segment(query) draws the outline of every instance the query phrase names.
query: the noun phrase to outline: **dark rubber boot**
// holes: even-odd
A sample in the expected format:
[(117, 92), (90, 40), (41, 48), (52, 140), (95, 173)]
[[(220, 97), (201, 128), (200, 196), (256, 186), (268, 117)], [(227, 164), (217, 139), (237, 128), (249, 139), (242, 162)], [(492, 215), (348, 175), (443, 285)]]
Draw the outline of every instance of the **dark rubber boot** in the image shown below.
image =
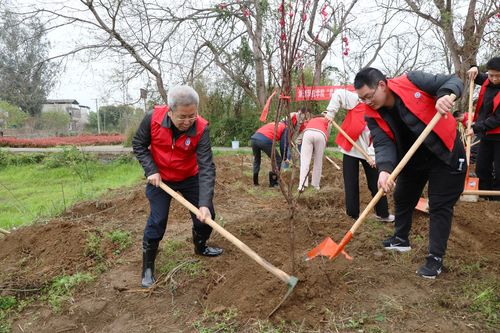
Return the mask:
[(154, 265), (157, 253), (158, 243), (154, 243), (150, 244), (143, 244), (143, 264), (142, 279), (141, 284), (143, 288), (150, 288), (156, 282), (154, 276)]
[(269, 187), (278, 187), (279, 189), (279, 185), (277, 181), (277, 175), (272, 171), (270, 171), (269, 174), (269, 180), (270, 184)]
[(206, 245), (206, 241), (210, 238), (210, 233), (205, 235), (201, 235), (197, 233), (194, 229), (192, 229), (193, 241), (193, 242), (195, 246), (195, 254), (199, 256), (204, 256), (213, 257), (221, 255), (224, 251), (223, 249), (215, 248), (209, 247), (211, 246)]
[(259, 175), (258, 173), (254, 173), (253, 176), (253, 178), (254, 186), (258, 186), (259, 185), (258, 180), (258, 175)]

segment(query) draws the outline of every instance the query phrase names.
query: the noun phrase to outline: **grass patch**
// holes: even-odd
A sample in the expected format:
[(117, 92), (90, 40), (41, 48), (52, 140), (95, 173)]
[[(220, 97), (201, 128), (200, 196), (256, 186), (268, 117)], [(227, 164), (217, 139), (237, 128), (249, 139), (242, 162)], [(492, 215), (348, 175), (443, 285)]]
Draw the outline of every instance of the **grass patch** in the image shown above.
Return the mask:
[(230, 307), (227, 312), (220, 314), (214, 314), (209, 311), (208, 306), (204, 308), (204, 312), (201, 318), (193, 321), (192, 325), (198, 332), (203, 333), (228, 332), (237, 332), (239, 327), (239, 323), (236, 319), (238, 315), (237, 310)]
[(235, 150), (223, 150), (213, 149), (213, 156), (223, 156), (243, 154), (246, 155), (251, 155), (253, 154), (251, 150), (245, 150), (241, 149)]
[(50, 284), (46, 286), (43, 291), (47, 293), (40, 299), (45, 299), (52, 308), (57, 313), (61, 311), (62, 305), (71, 296), (71, 292), (81, 286), (86, 285), (90, 285), (95, 278), (89, 273), (86, 274), (78, 273), (70, 276), (64, 274), (54, 278)]
[(35, 220), (56, 216), (75, 203), (80, 201), (94, 198), (108, 191), (108, 190), (138, 183), (143, 177), (143, 170), (137, 161), (124, 158), (107, 163), (100, 162), (94, 159), (85, 161), (77, 159), (74, 155), (79, 153), (66, 154), (66, 163), (60, 156), (54, 159), (48, 158), (49, 162), (38, 164), (10, 164), (6, 166), (0, 166), (0, 214), (0, 227), (8, 230), (16, 226), (26, 225)]

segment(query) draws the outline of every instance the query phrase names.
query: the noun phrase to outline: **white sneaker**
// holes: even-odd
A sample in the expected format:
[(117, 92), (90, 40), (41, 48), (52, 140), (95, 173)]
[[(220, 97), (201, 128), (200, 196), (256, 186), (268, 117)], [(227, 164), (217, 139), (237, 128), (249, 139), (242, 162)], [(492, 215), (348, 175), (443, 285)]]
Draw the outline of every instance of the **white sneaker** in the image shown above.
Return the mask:
[(395, 216), (390, 214), (389, 214), (389, 215), (390, 216), (383, 218), (379, 216), (377, 214), (375, 219), (378, 221), (385, 222), (394, 222), (395, 218)]
[(314, 189), (319, 190), (320, 190), (320, 186), (314, 186), (313, 185)]

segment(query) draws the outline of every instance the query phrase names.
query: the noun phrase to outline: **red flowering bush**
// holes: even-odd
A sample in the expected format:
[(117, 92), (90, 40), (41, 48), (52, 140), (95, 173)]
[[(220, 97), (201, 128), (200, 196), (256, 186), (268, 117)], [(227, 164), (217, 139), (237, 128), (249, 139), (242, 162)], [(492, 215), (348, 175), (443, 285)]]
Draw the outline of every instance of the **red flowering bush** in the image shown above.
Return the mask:
[(111, 136), (121, 135), (121, 133), (114, 131), (109, 134)]
[(86, 131), (82, 132), (78, 135), (81, 136), (93, 136), (93, 134), (89, 132), (84, 132)]
[(101, 131), (101, 132), (94, 135), (98, 136), (109, 136), (109, 133), (106, 131)]
[(68, 137), (51, 137), (47, 138), (30, 140), (26, 139), (16, 139), (8, 137), (0, 137), (0, 147), (23, 148), (47, 148), (59, 146), (88, 146), (111, 145), (122, 145), (124, 136), (122, 135), (108, 136), (86, 135), (88, 136)]

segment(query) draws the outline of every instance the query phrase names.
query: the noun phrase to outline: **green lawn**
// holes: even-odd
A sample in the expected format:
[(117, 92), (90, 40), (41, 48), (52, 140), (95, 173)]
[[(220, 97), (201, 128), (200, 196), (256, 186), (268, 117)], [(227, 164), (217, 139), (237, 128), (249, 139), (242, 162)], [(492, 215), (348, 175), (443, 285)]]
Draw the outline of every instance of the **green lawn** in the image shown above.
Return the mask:
[(143, 170), (137, 161), (120, 159), (110, 162), (89, 161), (72, 165), (47, 168), (45, 164), (11, 165), (0, 167), (0, 227), (8, 230), (15, 226), (25, 225), (30, 223), (34, 220), (44, 219), (59, 214), (63, 209), (79, 201), (95, 197), (107, 191), (108, 188), (117, 188), (138, 183), (143, 179)]

